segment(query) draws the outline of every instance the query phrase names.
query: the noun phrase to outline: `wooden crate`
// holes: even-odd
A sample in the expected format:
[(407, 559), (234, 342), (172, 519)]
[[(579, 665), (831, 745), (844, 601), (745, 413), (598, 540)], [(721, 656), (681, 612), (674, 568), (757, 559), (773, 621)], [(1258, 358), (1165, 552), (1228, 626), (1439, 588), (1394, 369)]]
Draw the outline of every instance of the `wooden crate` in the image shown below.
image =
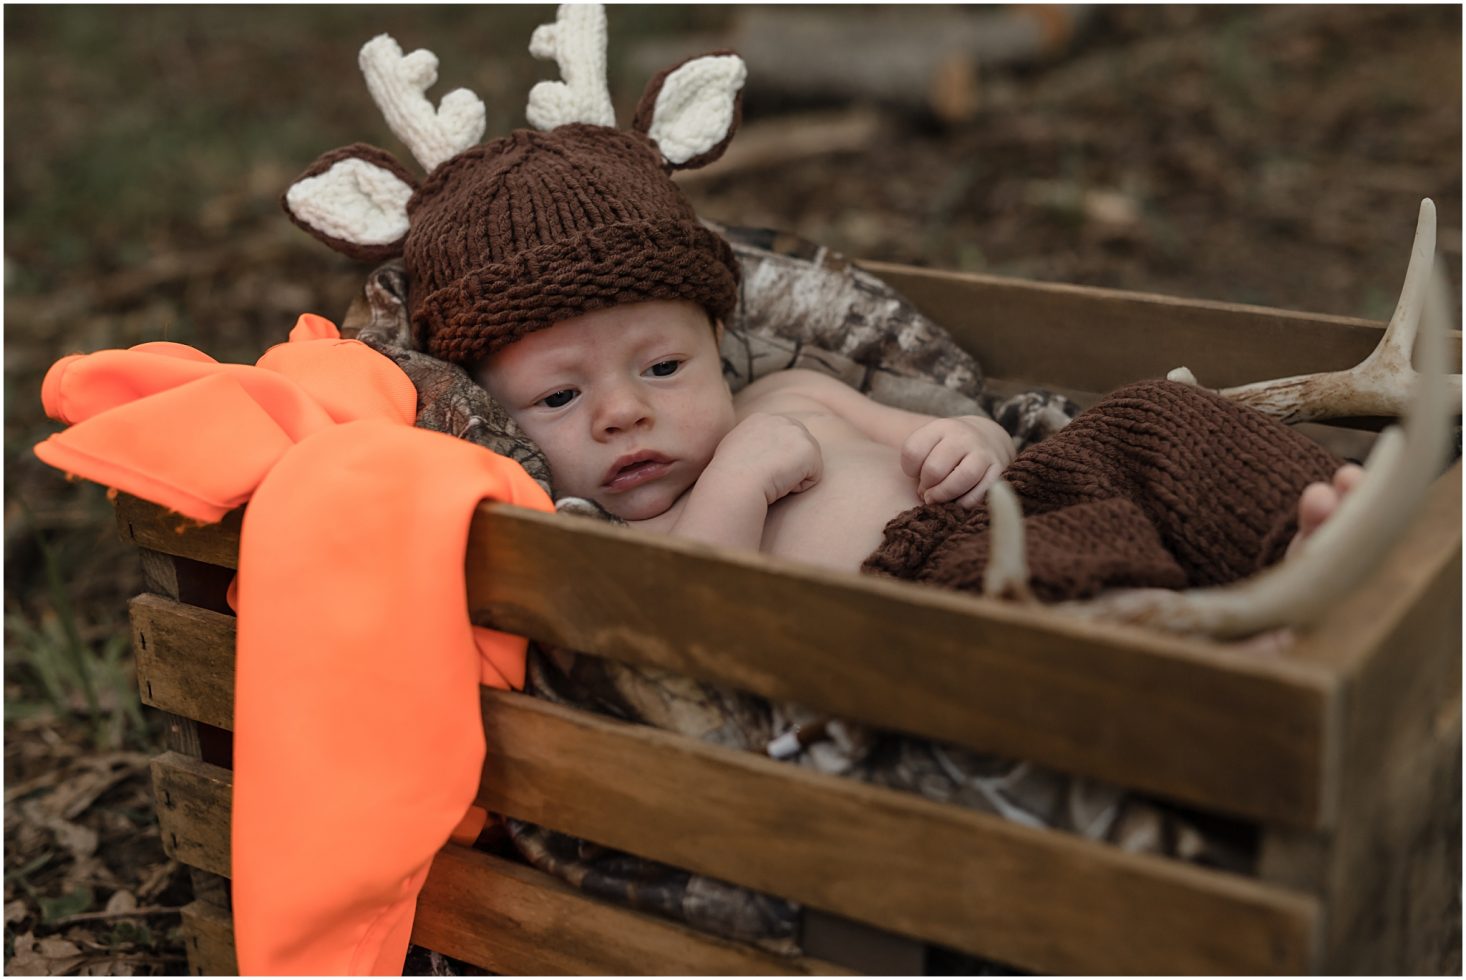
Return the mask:
[[(695, 676), (879, 726), (1011, 755), (1163, 797), (1254, 826), (1260, 843), (1254, 874), (1233, 874), (1115, 848), (508, 693), (483, 691), (488, 753), (478, 800), (485, 808), (803, 903), (833, 934), (860, 935), (895, 958), (862, 961), (838, 941), (793, 961), (592, 899), (537, 871), (453, 844), (438, 855), (420, 901), (413, 941), (501, 973), (731, 973), (916, 972), (926, 943), (1045, 973), (1458, 972), (1460, 963), (1461, 534), (1459, 461), (1438, 483), (1400, 541), (1367, 582), (1281, 658), (1259, 658), (1220, 644), (1116, 626), (1079, 625), (1046, 612), (884, 580), (844, 575), (494, 504), (479, 506), (468, 553), (470, 607), (499, 627), (549, 643)], [(871, 264), (978, 357), (999, 388), (1044, 384), (1081, 398), (1185, 363), (1209, 386), (1350, 366), (1375, 346), (1382, 325), (1360, 320)], [(142, 700), (172, 715), (170, 749), (153, 762), (163, 840), (170, 854), (194, 868), (198, 898), (184, 916), (194, 973), (234, 971), (227, 895), (234, 621), (221, 600), (238, 544), (239, 513), (214, 526), (185, 530), (152, 504), (119, 498), (120, 531), (143, 550), (148, 590), (131, 605)], [(1338, 450), (1357, 455), (1373, 436), (1366, 430), (1311, 427)]]

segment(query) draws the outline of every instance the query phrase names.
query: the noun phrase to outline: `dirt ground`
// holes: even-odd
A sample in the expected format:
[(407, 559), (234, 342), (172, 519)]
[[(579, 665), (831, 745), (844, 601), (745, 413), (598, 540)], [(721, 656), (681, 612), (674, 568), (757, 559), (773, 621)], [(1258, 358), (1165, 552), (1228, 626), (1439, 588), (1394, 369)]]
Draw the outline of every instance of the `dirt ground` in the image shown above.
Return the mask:
[[(284, 336), (300, 311), (340, 316), (367, 270), (321, 247), (283, 217), (278, 195), (318, 154), (358, 139), (408, 158), (373, 108), (355, 67), (356, 47), (381, 30), (442, 56), (442, 91), (465, 84), (488, 103), (490, 137), (520, 124), (528, 86), (554, 71), (524, 53), (531, 27), (554, 18), (550, 7), (10, 7), (5, 15), (5, 965), (8, 973), (162, 974), (183, 969), (176, 908), (189, 900), (187, 876), (162, 853), (145, 766), (162, 741), (157, 720), (137, 707), (124, 603), (141, 588), (136, 558), (116, 539), (103, 491), (47, 470), (28, 449), (55, 429), (38, 406), (42, 373), (60, 355), (166, 339), (190, 343), (225, 361), (250, 361)], [(977, 113), (955, 124), (883, 99), (868, 103), (878, 125), (860, 145), (689, 182), (698, 211), (719, 222), (788, 229), (855, 257), (1385, 319), (1398, 291), (1421, 197), (1439, 206), (1439, 247), (1454, 286), (1461, 284), (1462, 31), (1459, 6), (1109, 7), (1096, 10), (1067, 50), (1046, 62), (982, 69)], [(743, 10), (711, 7), (613, 8), (611, 66), (619, 117), (626, 121), (644, 80), (627, 76), (631, 40), (733, 33)], [(792, 112), (844, 119), (850, 102), (768, 89), (750, 77), (743, 136), (781, 132)], [(952, 9), (911, 7), (903, 17), (948, 16)], [(867, 16), (872, 12), (821, 7), (830, 18)]]

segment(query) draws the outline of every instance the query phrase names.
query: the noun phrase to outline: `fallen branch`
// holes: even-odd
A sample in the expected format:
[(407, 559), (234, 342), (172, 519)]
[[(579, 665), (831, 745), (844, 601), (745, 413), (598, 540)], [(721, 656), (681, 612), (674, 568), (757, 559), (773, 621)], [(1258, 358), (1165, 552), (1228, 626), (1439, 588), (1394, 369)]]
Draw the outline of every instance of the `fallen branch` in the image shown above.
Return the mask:
[(700, 185), (733, 175), (785, 166), (797, 162), (836, 153), (862, 151), (871, 146), (883, 128), (883, 116), (874, 110), (859, 108), (835, 113), (787, 115), (748, 124), (741, 129), (737, 138), (720, 159), (702, 168), (675, 173), (675, 180), (683, 187)]
[(181, 909), (177, 907), (151, 906), (124, 910), (78, 913), (53, 920), (46, 925), (58, 927), (93, 921), (105, 921), (132, 918), (147, 918), (181, 914)]

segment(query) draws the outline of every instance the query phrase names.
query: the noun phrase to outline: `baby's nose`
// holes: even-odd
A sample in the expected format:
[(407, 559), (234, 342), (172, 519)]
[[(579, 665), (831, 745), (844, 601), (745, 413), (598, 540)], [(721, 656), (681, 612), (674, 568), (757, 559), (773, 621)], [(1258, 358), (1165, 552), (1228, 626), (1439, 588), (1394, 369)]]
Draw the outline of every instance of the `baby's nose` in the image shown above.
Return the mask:
[(633, 391), (628, 388), (606, 393), (600, 402), (597, 423), (598, 430), (606, 434), (614, 434), (650, 424), (651, 418), (650, 406)]

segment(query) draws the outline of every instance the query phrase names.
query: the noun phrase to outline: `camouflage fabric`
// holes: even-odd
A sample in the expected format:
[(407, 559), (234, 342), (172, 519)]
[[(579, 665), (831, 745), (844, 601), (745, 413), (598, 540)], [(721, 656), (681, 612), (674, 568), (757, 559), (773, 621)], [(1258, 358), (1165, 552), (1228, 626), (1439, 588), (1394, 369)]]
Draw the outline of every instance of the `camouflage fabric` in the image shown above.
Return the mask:
[[(1201, 834), (1178, 815), (1118, 790), (1022, 763), (818, 716), (810, 711), (655, 669), (531, 645), (527, 689), (537, 697), (761, 754), (774, 738), (797, 727), (821, 726), (823, 738), (804, 748), (790, 762), (994, 814), (1028, 825), (1053, 828), (1138, 851), (1163, 853), (1231, 867), (1242, 864), (1247, 841), (1227, 833)], [(1000, 422), (1022, 447), (1051, 435), (1077, 413), (1078, 405), (1051, 393), (1036, 390), (999, 401), (986, 397), (981, 367), (942, 330), (886, 285), (835, 253), (791, 235), (751, 229), (715, 228), (728, 239), (741, 263), (743, 281), (737, 310), (727, 325), (722, 350), (725, 374), (734, 392), (769, 372), (798, 367), (822, 371), (886, 404), (935, 415), (984, 414)], [(800, 953), (798, 905), (517, 821), (508, 821), (511, 840), (528, 862), (590, 893), (782, 953)], [(465, 371), (412, 349), (406, 310), (406, 275), (396, 261), (375, 270), (342, 328), (395, 360), (419, 389), (418, 426), (462, 437), (515, 459), (553, 494), (545, 457)], [(619, 524), (596, 506), (566, 502), (573, 511)]]

